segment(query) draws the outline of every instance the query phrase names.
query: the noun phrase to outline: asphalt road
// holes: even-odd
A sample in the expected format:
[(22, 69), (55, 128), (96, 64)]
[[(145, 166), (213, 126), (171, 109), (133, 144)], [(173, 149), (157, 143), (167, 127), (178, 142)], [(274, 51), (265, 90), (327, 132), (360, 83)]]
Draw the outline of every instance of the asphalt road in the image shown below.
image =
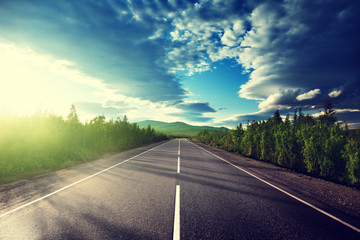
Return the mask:
[(360, 239), (359, 232), (289, 196), (231, 165), (186, 140), (175, 139), (127, 159), (117, 159), (117, 164), (100, 172), (91, 174), (87, 177), (34, 200), (25, 201), (15, 207), (3, 210), (0, 215), (0, 239), (168, 239)]

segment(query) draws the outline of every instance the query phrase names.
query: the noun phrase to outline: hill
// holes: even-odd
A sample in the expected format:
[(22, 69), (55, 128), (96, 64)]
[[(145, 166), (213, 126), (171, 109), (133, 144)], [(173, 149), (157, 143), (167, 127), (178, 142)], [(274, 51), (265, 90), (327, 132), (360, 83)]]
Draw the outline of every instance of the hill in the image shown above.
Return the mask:
[(174, 122), (170, 123), (158, 121), (149, 120), (145, 120), (137, 123), (138, 124), (140, 128), (144, 128), (148, 126), (149, 125), (153, 128), (158, 131), (160, 131), (165, 134), (178, 135), (187, 136), (191, 137), (196, 136), (199, 132), (203, 130), (207, 130), (210, 132), (212, 132), (216, 130), (225, 130), (228, 128), (222, 127), (221, 128), (206, 126), (195, 126), (191, 125), (181, 122)]

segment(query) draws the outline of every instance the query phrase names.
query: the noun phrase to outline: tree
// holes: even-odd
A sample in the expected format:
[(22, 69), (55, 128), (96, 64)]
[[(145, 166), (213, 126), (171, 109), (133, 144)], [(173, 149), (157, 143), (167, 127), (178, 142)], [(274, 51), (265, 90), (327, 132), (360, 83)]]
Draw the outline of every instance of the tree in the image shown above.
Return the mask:
[(294, 115), (293, 122), (296, 123), (297, 119), (297, 108), (295, 108), (294, 111)]
[(306, 170), (307, 172), (312, 174), (317, 175), (320, 173), (319, 168), (319, 160), (322, 156), (319, 140), (317, 142), (318, 136), (314, 136), (313, 134), (310, 138), (306, 139), (305, 138), (303, 152), (305, 167), (306, 165)]
[(235, 129), (231, 132), (234, 146), (234, 150), (239, 153), (241, 153), (241, 141), (243, 137), (244, 133), (244, 130), (241, 123), (238, 125), (237, 125)]
[(124, 115), (123, 120), (124, 123), (128, 123), (128, 119), (126, 115)]
[(326, 103), (324, 106), (324, 110), (323, 114), (319, 116), (319, 119), (321, 127), (324, 125), (330, 125), (334, 124), (337, 120), (335, 116), (334, 117), (335, 111), (332, 103)]
[(276, 125), (280, 124), (282, 121), (282, 119), (280, 115), (279, 110), (276, 110), (274, 114), (272, 119), (273, 121)]
[(290, 121), (290, 116), (288, 112), (287, 115), (286, 115), (284, 123), (287, 125), (289, 125)]
[(77, 114), (75, 106), (72, 103), (70, 110), (70, 112), (67, 117), (67, 121), (70, 123), (79, 123), (78, 114)]
[(325, 115), (333, 115), (335, 112), (334, 108), (332, 103), (328, 102), (329, 103), (326, 103), (324, 107), (324, 111)]
[(343, 156), (346, 161), (346, 168), (348, 180), (351, 184), (358, 185), (359, 187), (360, 183), (360, 136), (359, 132), (355, 132), (354, 136), (347, 138), (347, 142), (345, 146), (345, 150), (343, 154)]

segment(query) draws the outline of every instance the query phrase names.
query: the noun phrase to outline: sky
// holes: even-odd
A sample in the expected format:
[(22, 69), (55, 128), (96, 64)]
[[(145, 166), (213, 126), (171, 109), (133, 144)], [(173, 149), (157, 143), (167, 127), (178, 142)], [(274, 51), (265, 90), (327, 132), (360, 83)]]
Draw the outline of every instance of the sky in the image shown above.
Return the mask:
[(317, 116), (327, 103), (333, 103), (339, 121), (346, 121), (352, 128), (360, 125), (360, 0), (286, 0), (282, 1), (234, 0), (101, 0), (31, 0), (0, 0), (0, 114), (16, 114), (25, 115), (43, 111), (66, 117), (72, 104), (76, 107), (81, 120), (85, 121), (101, 114), (109, 119), (126, 116), (132, 122), (150, 119), (169, 122), (180, 121), (195, 125), (224, 126), (231, 127), (254, 120), (267, 120), (278, 108), (282, 116), (294, 114), (294, 108), (302, 108), (303, 112)]

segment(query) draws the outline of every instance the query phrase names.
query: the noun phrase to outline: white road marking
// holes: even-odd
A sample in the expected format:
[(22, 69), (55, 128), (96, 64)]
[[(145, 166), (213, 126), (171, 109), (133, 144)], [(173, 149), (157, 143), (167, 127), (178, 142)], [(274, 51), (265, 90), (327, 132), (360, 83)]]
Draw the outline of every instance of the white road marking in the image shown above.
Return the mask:
[(168, 143), (169, 142), (166, 142), (153, 148), (147, 150), (139, 154), (121, 162), (111, 166), (103, 170), (84, 178), (77, 181), (64, 187), (57, 190), (44, 196), (32, 201), (13, 209), (0, 215), (0, 218), (10, 214), (26, 207), (40, 201), (53, 195), (71, 187), (77, 184), (96, 176), (122, 164), (131, 160), (144, 154)]
[(176, 185), (175, 202), (175, 207), (174, 222), (173, 239), (174, 240), (180, 240), (180, 185)]
[(177, 170), (177, 173), (180, 173), (180, 156), (178, 156)]
[(293, 198), (298, 201), (312, 208), (325, 215), (354, 230), (360, 233), (360, 229), (350, 224), (319, 208), (309, 203), (282, 189), (270, 183), (251, 173), (240, 167), (235, 165), (230, 162), (211, 152), (191, 142), (193, 144), (204, 151), (207, 152), (221, 160), (242, 171), (257, 179), (274, 188)]

